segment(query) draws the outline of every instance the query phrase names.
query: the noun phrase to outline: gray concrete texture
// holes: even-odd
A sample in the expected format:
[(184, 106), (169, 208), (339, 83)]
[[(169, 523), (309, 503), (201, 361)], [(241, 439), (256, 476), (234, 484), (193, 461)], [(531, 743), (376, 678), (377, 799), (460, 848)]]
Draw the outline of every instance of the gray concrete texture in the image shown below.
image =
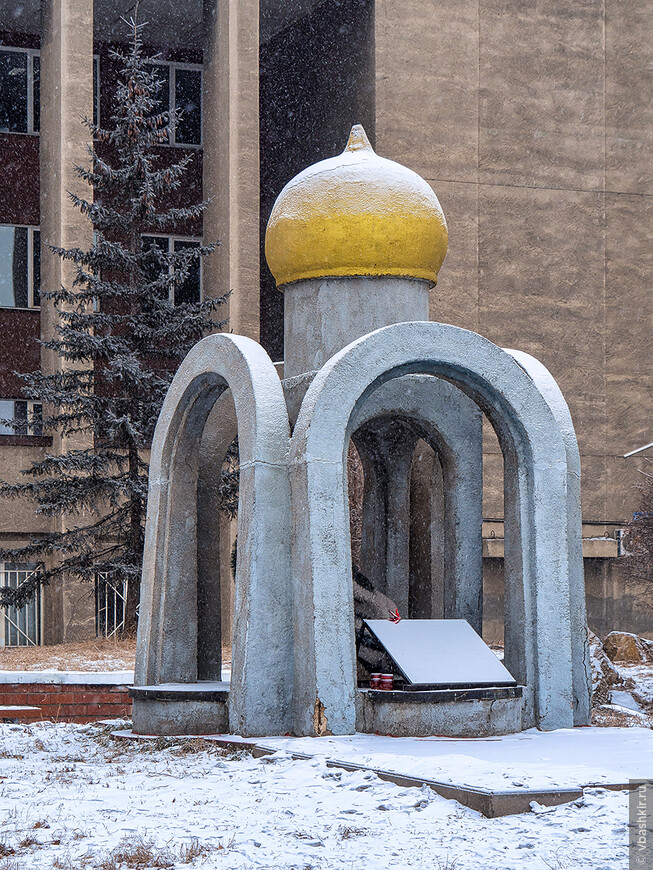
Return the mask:
[(573, 725), (573, 708), (569, 554), (567, 548), (567, 457), (563, 438), (553, 413), (530, 377), (509, 355), (476, 334), (437, 323), (402, 323), (368, 334), (334, 356), (317, 374), (305, 396), (292, 439), (290, 456), (291, 470), (295, 635), (312, 657), (296, 656), (296, 732), (315, 733), (315, 724), (334, 733), (350, 733), (355, 724), (353, 630), (347, 508), (343, 472), (350, 419), (370, 390), (383, 381), (411, 373), (434, 374), (448, 377), (483, 409), (495, 426), (506, 456), (506, 500), (512, 520), (507, 546), (507, 604), (506, 665), (524, 687), (524, 723), (548, 729)]
[[(206, 493), (198, 497), (201, 440), (208, 463), (217, 469), (234, 433), (234, 412), (241, 446), (240, 520), (229, 729), (247, 735), (293, 732), (300, 734), (352, 733), (356, 726), (356, 681), (346, 467), (346, 449), (354, 430), (393, 417), (409, 420), (440, 452), (450, 495), (447, 505), (451, 523), (446, 541), (454, 553), (445, 580), (445, 614), (481, 623), (480, 456), (482, 408), (495, 426), (506, 457), (507, 538), (506, 665), (524, 687), (523, 723), (548, 729), (586, 723), (589, 710), (582, 579), (579, 547), (567, 538), (579, 535), (577, 450), (566, 404), (549, 373), (527, 354), (515, 359), (478, 335), (443, 324), (412, 322), (381, 328), (338, 351), (318, 373), (289, 380), (290, 393), (304, 394), (292, 438), (281, 383), (266, 353), (250, 339), (222, 334), (202, 340), (185, 359), (167, 396), (154, 439), (136, 685), (198, 680), (198, 561), (198, 503), (210, 514)], [(406, 548), (386, 546), (385, 589), (406, 600)], [(401, 509), (381, 517), (389, 541), (404, 509), (409, 463), (404, 463)], [(202, 436), (209, 414), (219, 400), (226, 408), (215, 424), (209, 451)], [(220, 593), (207, 579), (204, 591)], [(450, 378), (456, 386), (428, 375)]]
[[(290, 726), (292, 686), (287, 677), (292, 671), (292, 605), (289, 581), (289, 499), (287, 465), (289, 426), (282, 388), (276, 370), (261, 347), (246, 337), (221, 334), (205, 338), (190, 351), (174, 378), (161, 412), (153, 440), (135, 680), (136, 686), (172, 682), (194, 683), (198, 678), (197, 598), (198, 580), (197, 512), (200, 441), (209, 413), (223, 391), (230, 387), (237, 419), (240, 450), (239, 540), (232, 655), (233, 673), (229, 703), (231, 729), (245, 735), (287, 732)], [(223, 441), (225, 453), (231, 431)]]
[[(522, 730), (522, 705), (520, 697), (491, 698), (423, 703), (417, 699), (398, 702), (391, 699), (373, 699), (368, 692), (362, 691), (357, 694), (357, 731), (367, 733), (390, 734), (397, 737), (415, 737), (436, 735), (466, 738), (512, 734)], [(409, 696), (420, 693), (404, 693)]]
[(347, 277), (343, 278), (318, 278), (298, 281), (284, 286), (284, 377), (288, 378), (321, 368), (330, 357), (352, 341), (380, 327), (403, 321), (429, 320), (429, 282), (416, 279), (399, 281), (389, 277)]

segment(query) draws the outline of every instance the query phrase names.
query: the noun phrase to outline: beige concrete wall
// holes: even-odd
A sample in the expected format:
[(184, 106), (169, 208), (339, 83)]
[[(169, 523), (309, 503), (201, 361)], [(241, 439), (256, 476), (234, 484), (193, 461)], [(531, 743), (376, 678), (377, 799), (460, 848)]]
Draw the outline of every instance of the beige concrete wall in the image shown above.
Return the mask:
[[(83, 117), (93, 117), (93, 0), (44, 0), (42, 7), (41, 70), (40, 201), (42, 247), (41, 264), (42, 286), (47, 290), (60, 285), (71, 286), (75, 270), (49, 251), (48, 245), (88, 248), (92, 241), (92, 226), (70, 202), (67, 192), (72, 191), (86, 198), (90, 198), (91, 190), (76, 174), (74, 167), (90, 165), (87, 148), (91, 143), (90, 132), (80, 123)], [(94, 635), (94, 605), (90, 586), (69, 580), (46, 587), (44, 606), (45, 641), (49, 643), (67, 640), (72, 641)], [(53, 336), (57, 317), (51, 302), (42, 299), (41, 330), (43, 339)], [(61, 452), (87, 445), (86, 437), (64, 438), (55, 433), (51, 452)], [(44, 349), (42, 353), (42, 368), (47, 372), (56, 370), (63, 363), (57, 355)], [(53, 531), (63, 527), (65, 520), (57, 521)]]
[[(432, 297), (431, 317), (476, 330), (502, 346), (522, 349), (538, 357), (552, 371), (567, 398), (578, 434), (583, 462), (583, 510), (586, 521), (623, 522), (636, 508), (635, 482), (639, 460), (623, 460), (622, 454), (651, 440), (651, 396), (653, 392), (651, 261), (651, 169), (653, 46), (650, 40), (653, 7), (644, 0), (607, 0), (602, 5), (579, 0), (516, 4), (503, 0), (435, 4), (427, 0), (376, 0), (376, 139), (379, 153), (407, 164), (429, 180), (443, 205), (450, 229), (449, 251)], [(498, 473), (501, 463), (495, 442), (486, 440), (487, 517), (502, 511)]]
[(204, 216), (204, 239), (208, 242), (220, 241), (220, 248), (204, 263), (204, 292), (213, 298), (232, 292), (227, 307), (219, 309), (218, 316), (229, 318), (227, 330), (259, 339), (259, 262), (260, 250), (259, 227), (259, 56), (258, 0), (204, 0), (205, 43), (204, 47), (203, 140), (203, 196), (210, 201)]
[[(51, 528), (51, 520), (47, 517), (35, 514), (33, 500), (20, 498), (9, 502), (3, 502), (0, 512), (0, 538), (6, 546), (19, 546), (26, 543), (26, 534), (48, 532)], [(0, 480), (12, 484), (30, 482), (25, 476), (20, 472), (45, 456), (46, 447), (16, 446), (1, 445), (0, 454)]]

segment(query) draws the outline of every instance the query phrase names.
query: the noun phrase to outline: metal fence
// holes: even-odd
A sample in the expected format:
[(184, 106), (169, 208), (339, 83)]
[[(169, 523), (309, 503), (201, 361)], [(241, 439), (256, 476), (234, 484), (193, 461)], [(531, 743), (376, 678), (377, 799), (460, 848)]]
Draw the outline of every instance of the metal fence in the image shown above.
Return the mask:
[[(35, 594), (27, 603), (20, 607), (3, 607), (0, 617), (0, 646), (38, 646), (41, 642), (41, 592), (40, 587)], [(24, 583), (33, 573), (33, 569), (27, 565), (0, 562), (0, 586), (16, 589)]]
[(111, 638), (120, 633), (124, 627), (125, 615), (125, 607), (127, 596), (127, 581), (112, 582), (109, 574), (103, 573), (97, 573), (95, 583), (96, 637)]

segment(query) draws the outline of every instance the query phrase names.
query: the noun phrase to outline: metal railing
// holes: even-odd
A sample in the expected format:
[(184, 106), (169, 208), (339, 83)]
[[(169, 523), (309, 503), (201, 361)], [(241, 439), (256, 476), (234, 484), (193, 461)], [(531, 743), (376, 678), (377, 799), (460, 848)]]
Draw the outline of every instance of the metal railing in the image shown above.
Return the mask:
[[(12, 647), (25, 646), (38, 646), (41, 642), (41, 591), (39, 587), (34, 595), (27, 603), (20, 607), (11, 606), (3, 607), (0, 616), (0, 646)], [(19, 588), (34, 572), (30, 566), (18, 564), (0, 562), (0, 586), (15, 589)]]
[(95, 583), (95, 595), (96, 637), (111, 638), (121, 633), (124, 627), (127, 595), (127, 581), (113, 582), (108, 573), (97, 573)]

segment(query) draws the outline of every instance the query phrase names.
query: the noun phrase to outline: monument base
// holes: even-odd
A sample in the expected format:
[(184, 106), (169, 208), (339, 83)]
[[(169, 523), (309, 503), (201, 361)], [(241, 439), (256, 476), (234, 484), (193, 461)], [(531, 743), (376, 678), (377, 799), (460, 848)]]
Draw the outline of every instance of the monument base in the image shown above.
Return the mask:
[(512, 734), (522, 731), (522, 686), (509, 687), (489, 687), (466, 689), (443, 689), (428, 691), (389, 691), (358, 689), (356, 701), (356, 728), (357, 732), (386, 734), (404, 737), (440, 736), (464, 738)]
[(135, 734), (168, 736), (228, 733), (229, 727), (229, 715), (228, 708), (229, 682), (205, 682), (194, 683), (174, 683), (149, 686), (134, 687), (129, 691), (133, 700), (132, 719), (132, 729)]

